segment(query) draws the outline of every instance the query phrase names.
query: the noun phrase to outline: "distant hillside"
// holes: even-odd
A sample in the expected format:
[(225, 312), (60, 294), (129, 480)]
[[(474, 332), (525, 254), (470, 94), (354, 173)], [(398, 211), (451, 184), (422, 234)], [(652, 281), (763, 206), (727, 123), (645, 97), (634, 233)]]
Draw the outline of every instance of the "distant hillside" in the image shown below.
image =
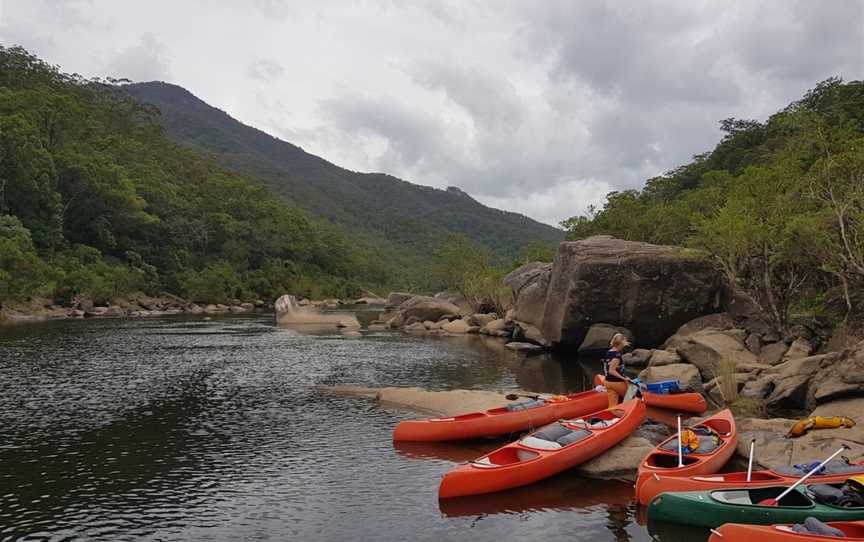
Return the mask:
[(125, 87), (131, 95), (161, 109), (164, 129), (177, 141), (211, 152), (227, 167), (262, 178), (278, 194), (292, 203), (345, 228), (353, 234), (376, 241), (389, 258), (398, 253), (404, 256), (402, 263), (424, 260), (435, 245), (449, 233), (463, 233), (494, 251), (500, 257), (512, 260), (532, 241), (541, 240), (555, 245), (564, 238), (564, 232), (521, 215), (485, 207), (457, 188), (442, 190), (413, 184), (385, 174), (353, 172), (337, 166), (298, 147), (241, 123), (222, 111), (207, 104), (179, 86), (158, 82), (131, 84)]

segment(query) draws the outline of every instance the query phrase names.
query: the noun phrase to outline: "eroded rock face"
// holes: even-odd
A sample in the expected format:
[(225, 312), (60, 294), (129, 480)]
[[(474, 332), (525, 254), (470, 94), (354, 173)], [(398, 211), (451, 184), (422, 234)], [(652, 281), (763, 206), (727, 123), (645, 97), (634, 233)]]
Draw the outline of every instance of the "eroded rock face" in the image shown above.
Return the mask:
[(519, 267), (507, 275), (503, 280), (504, 284), (510, 287), (513, 292), (514, 305), (511, 319), (521, 321), (539, 327), (542, 321), (547, 295), (547, 289), (553, 266), (551, 263), (533, 262)]
[(657, 346), (676, 331), (681, 325), (697, 317), (719, 311), (721, 279), (709, 261), (685, 257), (678, 248), (616, 239), (606, 236), (598, 236), (579, 241), (562, 243), (552, 268), (546, 293), (541, 329), (545, 337), (562, 348), (578, 348), (592, 324), (602, 322), (625, 327), (638, 337), (641, 346)]

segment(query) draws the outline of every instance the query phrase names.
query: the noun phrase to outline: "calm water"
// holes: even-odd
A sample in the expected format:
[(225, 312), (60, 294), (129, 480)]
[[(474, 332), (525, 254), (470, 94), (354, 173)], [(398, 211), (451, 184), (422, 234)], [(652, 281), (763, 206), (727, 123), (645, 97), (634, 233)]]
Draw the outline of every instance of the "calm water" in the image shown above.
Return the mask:
[(586, 481), (569, 473), (516, 491), (438, 504), (436, 491), (441, 476), (455, 464), (475, 457), (495, 444), (393, 446), (391, 428), (411, 414), (383, 409), (366, 401), (321, 393), (316, 386), (343, 383), (501, 390), (518, 387), (557, 392), (583, 388), (587, 377), (576, 362), (513, 353), (477, 338), (413, 338), (394, 333), (364, 333), (363, 338), (305, 334), (273, 326), (271, 316), (201, 320), (178, 319), (69, 321), (0, 328), (0, 540), (149, 540), (154, 541), (227, 540), (569, 540), (602, 541), (705, 540), (704, 534), (640, 527), (628, 483)]

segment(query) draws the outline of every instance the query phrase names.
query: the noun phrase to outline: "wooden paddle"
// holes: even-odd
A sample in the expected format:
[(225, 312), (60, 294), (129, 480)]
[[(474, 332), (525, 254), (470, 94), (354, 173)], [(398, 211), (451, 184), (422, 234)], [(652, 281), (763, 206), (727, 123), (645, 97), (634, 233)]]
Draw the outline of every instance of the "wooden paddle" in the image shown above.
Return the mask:
[(778, 506), (780, 501), (784, 497), (811, 476), (820, 470), (830, 461), (845, 450), (849, 449), (849, 445), (843, 444), (840, 449), (835, 452), (798, 480), (791, 486), (781, 493), (777, 498), (773, 499), (771, 498), (760, 501), (758, 504), (764, 506)]

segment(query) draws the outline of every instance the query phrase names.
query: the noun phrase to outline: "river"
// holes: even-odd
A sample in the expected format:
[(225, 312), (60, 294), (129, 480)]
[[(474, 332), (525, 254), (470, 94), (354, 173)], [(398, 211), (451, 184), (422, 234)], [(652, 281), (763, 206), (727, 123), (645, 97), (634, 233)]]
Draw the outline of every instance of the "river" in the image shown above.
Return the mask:
[[(0, 541), (37, 540), (151, 541), (320, 540), (430, 541), (571, 540), (600, 541), (705, 540), (705, 534), (641, 526), (629, 483), (583, 480), (570, 472), (520, 490), (439, 504), (436, 485), (446, 471), (496, 445), (482, 442), (463, 445), (392, 445), (391, 432), (397, 422), (413, 414), (380, 407), (364, 400), (321, 393), (318, 385), (347, 384), (502, 390), (520, 387), (557, 393), (585, 388), (588, 374), (577, 361), (512, 353), (478, 337), (412, 337), (397, 333), (365, 333), (361, 339), (332, 334), (307, 334), (274, 326), (272, 314), (246, 317), (60, 321), (0, 327)], [(360, 312), (361, 321), (371, 319), (372, 312)]]

